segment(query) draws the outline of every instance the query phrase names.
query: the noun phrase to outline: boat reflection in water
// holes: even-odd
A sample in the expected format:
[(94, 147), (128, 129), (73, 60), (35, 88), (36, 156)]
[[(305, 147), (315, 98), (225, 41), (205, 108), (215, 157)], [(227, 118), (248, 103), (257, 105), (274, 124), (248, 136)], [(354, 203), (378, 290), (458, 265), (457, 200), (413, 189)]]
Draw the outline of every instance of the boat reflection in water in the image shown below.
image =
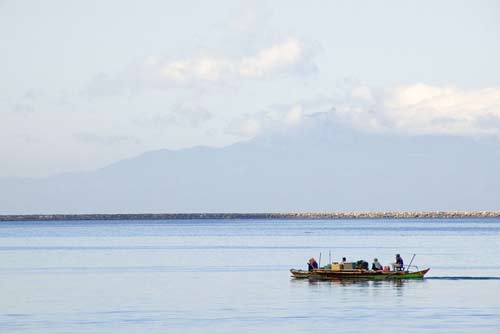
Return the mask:
[(327, 285), (343, 287), (341, 286), (355, 286), (360, 287), (381, 288), (394, 287), (398, 288), (403, 287), (408, 284), (412, 282), (422, 282), (422, 280), (408, 280), (404, 279), (394, 280), (379, 280), (357, 279), (317, 279), (311, 278), (306, 280), (293, 278), (291, 280), (292, 284), (302, 284), (307, 283), (312, 286), (323, 286)]
[(337, 291), (335, 294), (342, 292), (338, 297), (342, 299), (345, 293), (349, 291), (350, 299), (354, 295), (358, 296), (374, 295), (386, 296), (392, 292), (392, 296), (397, 296), (402, 297), (407, 289), (412, 287), (414, 288), (418, 285), (426, 283), (426, 280), (422, 279), (411, 279), (381, 280), (359, 279), (314, 279), (316, 278), (303, 279), (291, 278), (290, 281), (293, 286), (298, 288), (303, 287), (305, 283), (311, 288), (320, 290), (332, 288), (330, 292)]

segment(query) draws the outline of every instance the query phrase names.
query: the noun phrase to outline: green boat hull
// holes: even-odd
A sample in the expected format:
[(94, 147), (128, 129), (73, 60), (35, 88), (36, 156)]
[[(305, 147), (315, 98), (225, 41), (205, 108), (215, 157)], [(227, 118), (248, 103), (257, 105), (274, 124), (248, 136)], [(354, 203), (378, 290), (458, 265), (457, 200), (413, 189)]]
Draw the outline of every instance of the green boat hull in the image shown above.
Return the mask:
[(339, 280), (346, 279), (351, 280), (355, 279), (370, 280), (404, 279), (422, 279), (429, 270), (429, 269), (411, 272), (407, 271), (383, 271), (361, 270), (341, 270), (317, 269), (310, 272), (302, 270), (291, 269), (290, 271), (293, 277), (297, 279), (333, 280)]

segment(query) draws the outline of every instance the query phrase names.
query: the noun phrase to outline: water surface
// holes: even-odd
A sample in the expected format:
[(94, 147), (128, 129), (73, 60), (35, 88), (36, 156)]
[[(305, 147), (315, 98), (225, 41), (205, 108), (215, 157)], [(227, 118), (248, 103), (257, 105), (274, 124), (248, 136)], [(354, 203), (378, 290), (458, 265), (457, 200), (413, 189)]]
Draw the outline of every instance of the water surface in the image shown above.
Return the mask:
[[(500, 333), (500, 219), (473, 219), (361, 220), (207, 220), (31, 222), (1, 223), (0, 228), (0, 333), (256, 333), (322, 333), (326, 332), (355, 333), (403, 330), (408, 333), (420, 333), (424, 330), (447, 333)], [(430, 267), (429, 278), (422, 280), (370, 282), (313, 282), (290, 279), (288, 268), (305, 268), (307, 259), (313, 256), (327, 264), (330, 251), (333, 261), (345, 256), (352, 260), (378, 258), (386, 266), (392, 261), (395, 253), (400, 253), (407, 262), (416, 253), (415, 263), (421, 268)]]

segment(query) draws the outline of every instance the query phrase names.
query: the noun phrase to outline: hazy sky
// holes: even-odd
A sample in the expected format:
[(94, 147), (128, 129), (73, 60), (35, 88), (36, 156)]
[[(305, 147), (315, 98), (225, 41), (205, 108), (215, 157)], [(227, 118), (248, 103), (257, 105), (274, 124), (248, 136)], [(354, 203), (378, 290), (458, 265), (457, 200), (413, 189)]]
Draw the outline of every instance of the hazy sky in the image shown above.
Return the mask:
[(498, 1), (246, 1), (0, 1), (0, 151), (0, 177), (19, 176), (41, 176), (61, 172), (91, 169), (150, 150), (164, 148), (176, 149), (196, 145), (222, 146), (271, 131), (300, 126), (302, 119), (312, 113), (328, 111), (345, 124), (361, 131), (407, 135), (450, 134), (468, 136), (498, 136), (500, 131), (500, 5)]

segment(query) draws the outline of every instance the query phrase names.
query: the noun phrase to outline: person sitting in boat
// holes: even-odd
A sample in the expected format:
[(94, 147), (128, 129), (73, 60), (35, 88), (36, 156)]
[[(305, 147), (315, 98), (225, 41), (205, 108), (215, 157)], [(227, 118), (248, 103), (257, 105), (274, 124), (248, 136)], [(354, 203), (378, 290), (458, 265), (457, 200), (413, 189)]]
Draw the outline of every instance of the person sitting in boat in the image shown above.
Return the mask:
[(339, 263), (342, 264), (342, 265), (347, 262), (346, 257), (343, 257), (341, 262)]
[(374, 258), (372, 265), (372, 270), (382, 270), (383, 268), (381, 264), (380, 263), (377, 258)]
[(398, 271), (400, 271), (404, 270), (404, 263), (402, 257), (401, 258), (400, 254), (396, 254), (396, 262), (392, 264), (393, 270)]
[(314, 269), (318, 269), (318, 264), (314, 258), (310, 258), (308, 264), (308, 271), (313, 271)]

